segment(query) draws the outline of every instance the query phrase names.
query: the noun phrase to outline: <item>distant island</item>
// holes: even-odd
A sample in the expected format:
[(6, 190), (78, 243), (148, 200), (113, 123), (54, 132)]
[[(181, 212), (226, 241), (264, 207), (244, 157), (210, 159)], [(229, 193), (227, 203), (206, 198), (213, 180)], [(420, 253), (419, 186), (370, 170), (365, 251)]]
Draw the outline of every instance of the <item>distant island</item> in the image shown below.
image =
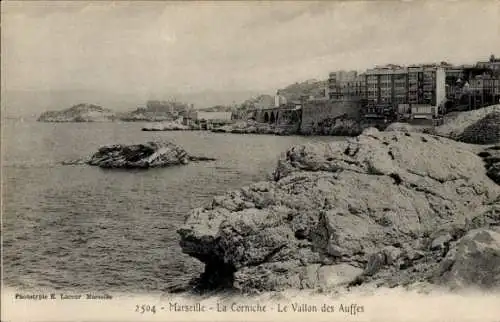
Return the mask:
[(146, 103), (146, 107), (140, 107), (130, 112), (116, 112), (110, 109), (104, 108), (98, 105), (84, 103), (80, 103), (64, 110), (56, 111), (48, 111), (43, 113), (39, 116), (38, 121), (43, 122), (89, 122), (134, 121), (159, 122), (164, 121), (171, 121), (176, 119), (180, 116), (185, 115), (193, 108), (187, 104), (174, 101), (157, 101), (151, 100)]
[(113, 121), (116, 117), (115, 113), (111, 110), (97, 105), (89, 104), (82, 104), (84, 103), (75, 105), (68, 109), (60, 111), (48, 111), (43, 113), (39, 116), (38, 121), (43, 122), (106, 122)]

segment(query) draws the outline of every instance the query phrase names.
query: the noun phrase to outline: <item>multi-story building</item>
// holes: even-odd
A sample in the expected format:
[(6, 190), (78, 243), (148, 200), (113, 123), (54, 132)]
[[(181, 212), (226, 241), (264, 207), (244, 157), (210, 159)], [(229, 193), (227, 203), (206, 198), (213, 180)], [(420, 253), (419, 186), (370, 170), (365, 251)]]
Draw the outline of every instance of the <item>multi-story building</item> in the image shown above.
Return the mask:
[(330, 73), (328, 83), (328, 97), (333, 100), (347, 100), (358, 99), (363, 96), (364, 90), (364, 79), (363, 75), (358, 75), (357, 71), (338, 71)]
[(485, 73), (485, 74), (476, 76), (467, 83), (467, 90), (466, 94), (468, 94), (471, 108), (475, 108), (484, 106), (492, 104), (498, 104), (500, 97), (500, 79), (490, 74)]
[(406, 101), (407, 91), (407, 73), (406, 69), (399, 66), (392, 66), (380, 67), (370, 69), (366, 71), (366, 96), (369, 108), (388, 108), (397, 102), (402, 102)]
[(436, 66), (414, 66), (404, 67), (392, 65), (384, 67), (367, 70), (366, 75), (366, 86), (367, 114), (389, 115), (395, 113), (398, 109), (400, 105), (415, 106), (428, 106), (429, 114), (437, 115), (437, 108), (445, 99), (445, 73), (443, 68)]
[(493, 97), (492, 102), (498, 102), (500, 98), (500, 78), (490, 75), (487, 74), (483, 76), (483, 90), (485, 95)]

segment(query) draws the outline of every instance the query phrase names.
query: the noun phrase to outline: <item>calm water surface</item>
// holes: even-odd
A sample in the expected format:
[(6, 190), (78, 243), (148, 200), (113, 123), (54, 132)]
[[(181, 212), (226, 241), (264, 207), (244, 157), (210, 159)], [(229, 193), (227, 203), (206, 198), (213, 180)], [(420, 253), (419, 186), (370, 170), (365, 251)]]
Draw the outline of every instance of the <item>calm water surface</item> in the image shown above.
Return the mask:
[[(45, 288), (76, 291), (114, 291), (137, 292), (166, 291), (170, 285), (185, 281), (202, 272), (203, 265), (181, 252), (176, 231), (190, 209), (208, 204), (213, 196), (265, 178), (272, 171), (281, 152), (293, 145), (314, 141), (333, 140), (337, 138), (291, 137), (219, 134), (207, 132), (141, 132), (141, 123), (112, 123), (108, 124), (90, 123), (56, 124), (6, 120), (3, 131), (3, 173), (4, 213), (3, 220), (4, 284), (21, 289), (40, 289)], [(112, 143), (141, 143), (152, 139), (167, 139), (182, 146), (191, 154), (217, 157), (215, 162), (194, 163), (184, 166), (143, 171), (103, 170), (95, 167), (59, 165), (61, 161), (93, 154), (99, 146)]]

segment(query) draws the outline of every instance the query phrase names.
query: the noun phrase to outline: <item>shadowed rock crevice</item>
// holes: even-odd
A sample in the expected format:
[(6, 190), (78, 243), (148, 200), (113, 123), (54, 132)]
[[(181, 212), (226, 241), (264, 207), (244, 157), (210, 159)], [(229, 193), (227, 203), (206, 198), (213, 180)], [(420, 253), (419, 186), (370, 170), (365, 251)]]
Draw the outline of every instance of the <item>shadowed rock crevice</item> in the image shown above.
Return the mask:
[(495, 182), (500, 185), (500, 145), (496, 146), (492, 146), (477, 154), (484, 160), (486, 171), (487, 176), (491, 178)]
[(216, 260), (206, 262), (205, 269), (203, 273), (199, 277), (192, 280), (190, 284), (192, 287), (192, 292), (199, 293), (203, 294), (204, 293), (215, 291), (234, 291), (234, 278), (235, 268), (231, 266), (217, 260)]

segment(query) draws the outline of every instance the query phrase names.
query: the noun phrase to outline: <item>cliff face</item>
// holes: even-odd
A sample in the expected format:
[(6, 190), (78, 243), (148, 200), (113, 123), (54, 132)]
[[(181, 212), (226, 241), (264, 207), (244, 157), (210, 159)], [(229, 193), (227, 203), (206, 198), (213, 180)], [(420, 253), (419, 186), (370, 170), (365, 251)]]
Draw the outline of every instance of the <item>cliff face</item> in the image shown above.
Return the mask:
[(104, 108), (103, 107), (91, 104), (79, 104), (75, 105), (68, 109), (60, 111), (48, 111), (43, 113), (39, 116), (38, 121), (43, 122), (106, 122), (114, 120), (115, 116), (114, 112), (112, 110)]
[[(472, 229), (479, 229), (494, 237), (494, 225), (500, 224), (500, 187), (487, 177), (483, 161), (463, 144), (446, 139), (424, 134), (393, 132), (380, 132), (370, 128), (361, 135), (348, 141), (296, 146), (288, 150), (279, 162), (274, 172), (274, 180), (256, 183), (214, 198), (211, 206), (193, 210), (189, 215), (184, 226), (178, 230), (183, 251), (205, 263), (205, 271), (198, 281), (199, 285), (211, 287), (231, 287), (247, 292), (271, 291), (289, 289), (317, 288), (326, 289), (370, 283), (390, 286), (405, 285), (420, 281), (452, 285), (454, 271), (462, 271), (462, 277), (473, 284), (485, 285), (468, 277), (473, 269), (470, 252), (451, 252), (464, 243), (479, 243), (482, 238), (465, 234)], [(490, 245), (497, 250), (482, 254), (482, 263), (491, 264), (500, 249), (493, 240)], [(489, 279), (495, 282), (491, 286), (500, 286), (500, 279)], [(444, 258), (448, 258), (446, 266), (439, 264)], [(468, 237), (472, 242), (461, 241)]]

